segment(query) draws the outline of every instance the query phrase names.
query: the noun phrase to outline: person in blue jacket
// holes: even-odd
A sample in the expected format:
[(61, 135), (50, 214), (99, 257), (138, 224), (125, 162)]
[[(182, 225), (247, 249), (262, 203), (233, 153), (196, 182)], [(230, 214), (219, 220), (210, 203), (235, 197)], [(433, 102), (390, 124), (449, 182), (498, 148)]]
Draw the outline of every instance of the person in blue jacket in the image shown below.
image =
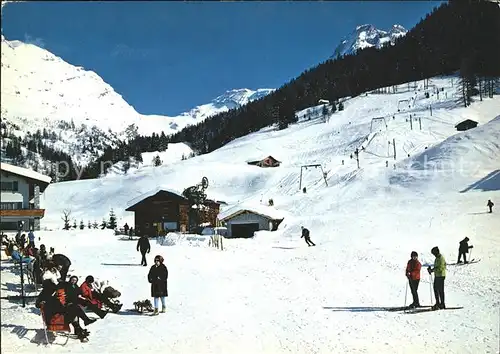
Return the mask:
[(31, 229), (29, 233), (28, 234), (28, 247), (36, 248), (35, 247), (35, 236), (32, 229)]

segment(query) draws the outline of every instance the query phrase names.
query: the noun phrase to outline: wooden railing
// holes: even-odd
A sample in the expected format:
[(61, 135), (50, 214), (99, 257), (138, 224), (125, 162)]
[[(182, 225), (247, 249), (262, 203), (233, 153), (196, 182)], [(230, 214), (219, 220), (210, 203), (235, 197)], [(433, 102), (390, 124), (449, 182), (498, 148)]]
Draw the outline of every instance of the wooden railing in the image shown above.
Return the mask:
[(40, 217), (40, 218), (44, 217), (45, 209), (20, 209), (14, 210), (16, 209), (12, 210), (0, 210), (0, 216), (4, 216), (4, 217), (8, 216), (19, 217)]

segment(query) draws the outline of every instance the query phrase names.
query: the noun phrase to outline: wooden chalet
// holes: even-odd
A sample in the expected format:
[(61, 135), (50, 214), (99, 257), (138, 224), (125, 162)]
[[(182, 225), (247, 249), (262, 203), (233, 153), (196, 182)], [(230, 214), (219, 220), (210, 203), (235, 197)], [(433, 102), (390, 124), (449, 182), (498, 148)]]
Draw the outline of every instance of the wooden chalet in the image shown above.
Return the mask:
[(206, 200), (204, 207), (198, 212), (182, 194), (176, 191), (165, 188), (158, 188), (153, 191), (149, 192), (134, 199), (128, 203), (128, 207), (124, 210), (134, 212), (135, 216), (135, 232), (137, 236), (146, 235), (150, 237), (157, 236), (171, 231), (190, 232), (198, 232), (199, 224), (209, 224), (216, 227), (217, 218), (220, 208), (221, 202), (210, 200)]
[(261, 167), (277, 167), (282, 163), (270, 155), (269, 156), (259, 159), (246, 161), (249, 165), (253, 165)]

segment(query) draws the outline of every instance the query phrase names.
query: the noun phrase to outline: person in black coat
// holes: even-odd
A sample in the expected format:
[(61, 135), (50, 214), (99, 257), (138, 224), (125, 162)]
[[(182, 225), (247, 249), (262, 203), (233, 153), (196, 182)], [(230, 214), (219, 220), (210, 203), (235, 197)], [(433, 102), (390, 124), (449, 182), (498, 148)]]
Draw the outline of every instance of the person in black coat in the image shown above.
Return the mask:
[(310, 237), (310, 233), (308, 229), (303, 226), (301, 226), (302, 232), (301, 238), (304, 238), (308, 246), (315, 246), (315, 244), (311, 241)]
[(469, 239), (470, 238), (466, 237), (459, 243), (459, 251), (457, 263), (461, 263), (461, 258), (463, 254), (464, 262), (464, 263), (468, 263), (466, 257), (466, 253), (470, 252), (469, 251), (469, 249), (473, 248), (472, 244), (471, 246), (468, 245)]
[(142, 235), (139, 239), (137, 245), (137, 251), (140, 251), (142, 256), (141, 263), (141, 265), (146, 266), (147, 266), (146, 256), (145, 258), (146, 253), (150, 253), (150, 243), (148, 237), (144, 235)]
[(168, 294), (167, 284), (168, 274), (168, 269), (164, 264), (164, 260), (162, 256), (158, 255), (154, 258), (155, 264), (151, 267), (148, 276), (148, 280), (151, 285), (151, 295), (154, 299), (154, 314), (157, 315), (158, 313), (158, 301), (160, 297), (162, 306), (161, 312), (164, 313), (166, 308), (165, 301)]
[(66, 279), (71, 263), (70, 259), (66, 256), (62, 254), (54, 254), (51, 259), (51, 260), (56, 266), (60, 268), (61, 281), (65, 283)]

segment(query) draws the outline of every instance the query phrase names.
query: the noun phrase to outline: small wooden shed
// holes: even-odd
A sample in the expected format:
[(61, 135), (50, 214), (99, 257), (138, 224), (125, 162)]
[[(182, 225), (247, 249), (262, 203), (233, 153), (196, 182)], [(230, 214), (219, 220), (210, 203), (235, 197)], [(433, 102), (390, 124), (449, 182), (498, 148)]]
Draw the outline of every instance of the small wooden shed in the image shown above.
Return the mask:
[(252, 159), (247, 161), (248, 165), (253, 165), (261, 167), (277, 167), (282, 163), (273, 157), (274, 156), (269, 155), (269, 156), (257, 159)]
[(234, 238), (250, 238), (254, 236), (254, 232), (261, 230), (275, 231), (284, 218), (284, 213), (272, 207), (260, 205), (254, 206), (236, 206), (219, 213), (218, 218), (219, 222), (225, 224), (227, 228), (227, 237)]

